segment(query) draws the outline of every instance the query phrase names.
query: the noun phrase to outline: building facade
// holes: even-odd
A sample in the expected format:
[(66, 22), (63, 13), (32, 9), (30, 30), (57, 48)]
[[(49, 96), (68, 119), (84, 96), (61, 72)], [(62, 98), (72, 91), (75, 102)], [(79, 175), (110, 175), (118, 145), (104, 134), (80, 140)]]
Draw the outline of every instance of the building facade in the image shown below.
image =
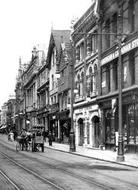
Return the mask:
[(38, 124), (39, 124), (45, 127), (45, 130), (48, 131), (48, 120), (49, 98), (49, 71), (47, 67), (46, 68), (46, 63), (45, 59), (43, 59), (42, 64), (42, 65), (39, 70), (37, 76), (37, 116)]
[(51, 131), (53, 138), (53, 140), (58, 141), (60, 141), (61, 137), (60, 131), (59, 114), (59, 108), (58, 89), (58, 81), (59, 79), (57, 75), (58, 63), (58, 57), (61, 43), (67, 38), (69, 37), (70, 31), (66, 30), (52, 30), (51, 33), (49, 44), (46, 61), (47, 63), (47, 67), (49, 71), (49, 131)]
[(71, 81), (72, 77), (71, 68), (70, 64), (72, 60), (72, 49), (70, 38), (70, 34), (68, 31), (68, 36), (66, 36), (65, 40), (64, 38), (60, 46), (60, 49), (58, 59), (58, 65), (57, 72), (60, 76), (58, 82), (58, 93), (59, 107), (59, 111), (58, 115), (59, 119), (59, 132), (60, 142), (65, 143), (69, 143), (69, 139), (71, 126)]
[[(76, 142), (77, 146), (94, 147), (99, 148), (103, 146), (108, 149), (114, 148), (118, 144), (117, 140), (119, 127), (119, 94), (120, 74), (121, 72), (122, 96), (122, 117), (123, 141), (128, 151), (138, 151), (138, 62), (138, 0), (112, 0), (108, 1), (102, 0), (93, 1), (91, 6), (73, 26), (73, 30), (71, 36), (73, 44), (70, 44), (70, 30), (52, 30), (50, 38), (46, 60), (40, 61), (40, 57), (38, 51), (34, 49), (31, 62), (21, 76), (22, 84), (18, 83), (18, 94), (22, 88), (22, 94), (20, 100), (20, 106), (17, 112), (22, 113), (25, 123), (28, 121), (30, 125), (41, 124), (45, 125), (46, 129), (52, 132), (53, 140), (65, 143), (69, 143), (70, 123), (71, 117), (70, 113), (71, 93), (71, 81), (70, 60), (73, 60), (74, 72), (74, 99), (73, 109), (74, 113), (73, 117)], [(70, 45), (75, 52), (75, 57), (69, 53)], [(119, 62), (122, 66), (122, 71), (119, 70)]]
[(103, 143), (106, 148), (111, 148), (115, 146), (116, 142), (116, 138), (118, 134), (119, 110), (118, 112), (119, 105), (118, 101), (119, 91), (119, 76), (120, 72), (119, 67), (119, 40), (121, 40), (121, 54), (122, 74), (121, 78), (122, 84), (122, 117), (123, 139), (125, 145), (128, 151), (138, 151), (138, 86), (138, 26), (138, 1), (134, 0), (120, 1), (116, 1), (113, 0), (109, 1), (99, 1), (98, 7), (99, 17), (99, 32), (103, 34), (99, 36), (100, 40), (99, 53), (100, 71), (100, 82), (101, 80), (100, 93), (98, 99), (98, 104), (100, 109), (102, 121), (102, 137)]
[(90, 147), (100, 147), (101, 134), (100, 115), (96, 98), (98, 94), (98, 44), (98, 37), (97, 33), (98, 31), (98, 27), (94, 13), (95, 4), (92, 5), (77, 22), (73, 26), (72, 38), (73, 40), (76, 53), (74, 69), (75, 71), (75, 89), (77, 89), (77, 93), (75, 94), (74, 107), (74, 121), (76, 141), (76, 145)]

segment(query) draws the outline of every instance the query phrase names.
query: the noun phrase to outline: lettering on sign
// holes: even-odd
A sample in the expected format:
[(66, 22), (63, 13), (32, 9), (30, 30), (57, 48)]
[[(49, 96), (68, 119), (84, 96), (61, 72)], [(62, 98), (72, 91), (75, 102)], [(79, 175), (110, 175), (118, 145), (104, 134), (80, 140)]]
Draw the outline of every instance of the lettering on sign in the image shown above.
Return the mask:
[[(137, 47), (138, 47), (138, 39), (136, 39), (131, 42), (125, 45), (121, 48), (121, 54), (124, 54), (133, 49)], [(119, 52), (117, 49), (115, 52), (109, 55), (101, 60), (101, 65), (103, 65), (111, 61), (119, 56)]]

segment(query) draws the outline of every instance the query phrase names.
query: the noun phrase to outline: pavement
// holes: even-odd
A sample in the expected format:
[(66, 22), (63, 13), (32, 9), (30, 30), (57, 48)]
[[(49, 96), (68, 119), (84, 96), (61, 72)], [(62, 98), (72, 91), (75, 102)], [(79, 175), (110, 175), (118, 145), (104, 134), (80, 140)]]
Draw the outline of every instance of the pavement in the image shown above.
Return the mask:
[[(138, 153), (125, 153), (124, 156), (124, 161), (120, 162), (117, 161), (117, 150), (116, 152), (111, 150), (104, 150), (92, 148), (89, 148), (81, 146), (76, 146), (76, 151), (74, 152), (70, 152), (70, 146), (68, 144), (64, 144), (60, 143), (52, 142), (52, 146), (49, 146), (49, 144), (47, 140), (44, 145), (45, 147), (46, 148), (53, 149), (57, 151), (60, 151), (65, 152), (70, 154), (74, 154), (80, 156), (91, 158), (99, 160), (107, 161), (110, 162), (122, 165), (130, 166), (136, 168), (138, 168)], [(8, 139), (7, 136), (8, 135), (0, 134), (0, 139), (4, 140), (4, 141), (8, 142), (7, 139)], [(15, 144), (15, 141), (13, 141), (13, 144)]]
[(92, 148), (89, 148), (81, 146), (76, 146), (76, 151), (74, 152), (70, 152), (70, 148), (68, 144), (64, 144), (53, 142), (52, 143), (52, 147), (51, 145), (50, 147), (48, 142), (45, 142), (45, 147), (47, 148), (54, 149), (60, 151), (66, 152), (70, 154), (73, 154), (85, 157), (92, 158), (99, 160), (107, 161), (110, 162), (122, 165), (130, 166), (133, 167), (138, 168), (138, 153), (125, 153), (124, 156), (124, 161), (120, 162), (117, 161), (117, 151), (108, 150), (104, 150)]

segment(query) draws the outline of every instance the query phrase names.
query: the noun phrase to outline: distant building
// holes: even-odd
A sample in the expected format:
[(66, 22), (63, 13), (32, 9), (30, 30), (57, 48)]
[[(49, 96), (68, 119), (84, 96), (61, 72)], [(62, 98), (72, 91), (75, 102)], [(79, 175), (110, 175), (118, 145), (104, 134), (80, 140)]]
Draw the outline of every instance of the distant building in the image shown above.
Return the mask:
[(7, 103), (4, 103), (1, 108), (1, 123), (2, 125), (6, 125), (7, 123)]
[(7, 121), (6, 122), (8, 129), (9, 130), (13, 128), (14, 128), (14, 116), (15, 102), (15, 98), (13, 99), (9, 99), (7, 102), (7, 106), (6, 119)]

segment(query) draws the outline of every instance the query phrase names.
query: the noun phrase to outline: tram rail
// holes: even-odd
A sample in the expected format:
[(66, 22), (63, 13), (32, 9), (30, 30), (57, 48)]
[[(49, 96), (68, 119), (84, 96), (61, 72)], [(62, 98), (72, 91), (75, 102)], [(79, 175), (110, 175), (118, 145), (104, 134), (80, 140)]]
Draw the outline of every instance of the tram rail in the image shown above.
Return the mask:
[[(100, 183), (96, 181), (94, 180), (96, 179), (81, 176), (72, 172), (66, 170), (57, 166), (51, 165), (53, 164), (46, 163), (42, 161), (38, 161), (42, 164), (47, 164), (49, 168), (53, 169), (54, 167), (54, 169), (62, 171), (62, 173), (69, 175), (72, 177), (82, 181), (94, 187), (95, 185), (95, 189), (109, 190), (112, 190), (113, 188), (104, 184)], [(41, 176), (32, 170), (26, 167), (22, 164), (18, 163), (16, 159), (15, 161), (10, 155), (10, 157), (6, 154), (0, 151), (1, 156), (2, 155), (11, 162), (13, 163), (24, 170), (33, 175), (45, 183), (47, 183), (55, 188), (55, 189), (60, 190), (65, 190), (65, 188), (59, 186), (55, 183), (54, 183), (48, 179), (44, 177)], [(24, 158), (25, 157), (32, 160), (36, 161), (36, 158), (29, 157), (28, 155), (24, 154)], [(13, 152), (14, 151), (10, 148), (5, 147), (8, 149), (8, 150)], [(23, 154), (23, 152), (18, 152), (18, 154)]]
[[(44, 158), (48, 159), (48, 163), (45, 162), (41, 160), (38, 161), (42, 164), (43, 164), (47, 165), (49, 168), (59, 170), (63, 172), (61, 173), (64, 173), (74, 177), (75, 178), (79, 179), (89, 184), (99, 188), (100, 189), (107, 189), (105, 190), (111, 189), (115, 189), (113, 188), (108, 184), (109, 185), (102, 184), (102, 181), (100, 184), (99, 182), (95, 180), (96, 179), (92, 177), (85, 175), (87, 176), (83, 176), (67, 169), (62, 168), (60, 167), (61, 163), (66, 165), (67, 167), (68, 165), (69, 164), (63, 161), (61, 162), (60, 160), (53, 158), (50, 157), (50, 158), (42, 153), (37, 152), (39, 153), (36, 154)], [(119, 184), (120, 183), (126, 183), (131, 186), (132, 186), (132, 190), (134, 186), (134, 188), (138, 188), (138, 184), (131, 183), (130, 181), (125, 181), (127, 180), (120, 179), (114, 176), (114, 177), (110, 175), (106, 174), (103, 175), (103, 174), (97, 171), (94, 171), (93, 169), (93, 175), (96, 174), (100, 175), (102, 178), (102, 176), (107, 178), (111, 180), (111, 179), (113, 180), (117, 180)], [(26, 152), (19, 152), (18, 154), (24, 154), (26, 158), (34, 160), (32, 161), (37, 161), (37, 158), (33, 158), (31, 157), (32, 153), (28, 154), (26, 153), (25, 155), (24, 153)], [(14, 150), (12, 148), (6, 147), (8, 150), (14, 152)], [(54, 166), (54, 163), (58, 163), (57, 162), (59, 163), (58, 166)], [(126, 168), (130, 168), (132, 167), (126, 166)], [(35, 172), (31, 170), (31, 172), (35, 173), (36, 174)], [(40, 177), (40, 175), (37, 176)], [(65, 188), (60, 188), (63, 189)], [(15, 162), (17, 162), (16, 160)]]
[(0, 168), (0, 175), (9, 183), (11, 190), (13, 189), (14, 190), (21, 190), (21, 188), (17, 186), (17, 184), (12, 180), (7, 176), (9, 175), (6, 175)]

